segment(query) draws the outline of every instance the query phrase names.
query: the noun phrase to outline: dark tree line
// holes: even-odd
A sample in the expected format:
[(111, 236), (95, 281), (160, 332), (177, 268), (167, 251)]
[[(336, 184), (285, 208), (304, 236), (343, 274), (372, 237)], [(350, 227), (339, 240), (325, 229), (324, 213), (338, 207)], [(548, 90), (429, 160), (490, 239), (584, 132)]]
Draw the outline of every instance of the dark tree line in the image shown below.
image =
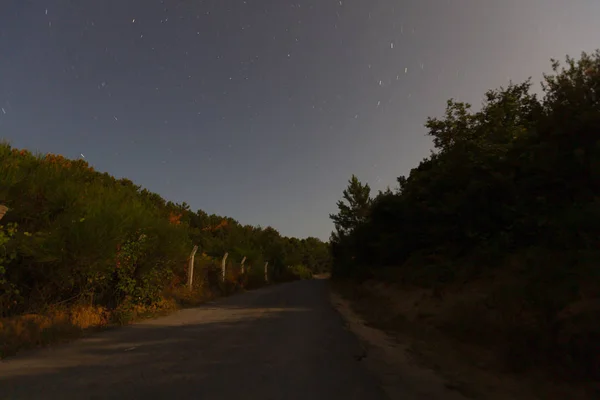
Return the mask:
[[(449, 100), (443, 118), (428, 118), (426, 125), (434, 144), (434, 151), (406, 176), (399, 177), (397, 189), (380, 192), (371, 199), (370, 188), (353, 176), (338, 205), (339, 213), (331, 216), (337, 229), (332, 235), (332, 247), (335, 263), (334, 273), (340, 275), (364, 272), (384, 266), (401, 265), (410, 259), (429, 256), (441, 263), (485, 251), (492, 255), (488, 261), (494, 261), (496, 255), (533, 247), (565, 251), (598, 249), (600, 176), (600, 52), (591, 55), (583, 54), (580, 60), (567, 59), (567, 67), (562, 70), (557, 62), (553, 62), (554, 75), (546, 75), (543, 82), (544, 96), (540, 99), (532, 93), (530, 81), (487, 92), (481, 110), (473, 113), (470, 105)], [(454, 271), (440, 268), (440, 273), (453, 275)]]
[(540, 354), (541, 364), (553, 360), (588, 376), (600, 377), (600, 367), (597, 356), (600, 352), (600, 270), (597, 265), (600, 251), (600, 51), (584, 54), (577, 60), (568, 57), (564, 67), (552, 61), (553, 73), (544, 76), (542, 97), (532, 94), (530, 81), (487, 92), (480, 111), (473, 111), (469, 104), (449, 100), (444, 117), (427, 119), (428, 134), (433, 138), (434, 151), (406, 176), (399, 176), (397, 188), (371, 195), (370, 188), (353, 176), (338, 205), (339, 213), (331, 216), (336, 228), (331, 237), (334, 277), (391, 279), (401, 284), (441, 288), (495, 275), (510, 277), (512, 282), (505, 300), (516, 304), (511, 318), (528, 318), (508, 340), (519, 341), (523, 351)]

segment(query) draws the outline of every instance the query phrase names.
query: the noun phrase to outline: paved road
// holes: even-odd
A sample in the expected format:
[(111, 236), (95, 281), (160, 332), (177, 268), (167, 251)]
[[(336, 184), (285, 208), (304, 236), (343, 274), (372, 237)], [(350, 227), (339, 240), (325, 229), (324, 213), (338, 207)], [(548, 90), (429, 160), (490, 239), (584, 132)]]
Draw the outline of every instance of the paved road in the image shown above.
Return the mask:
[(21, 355), (0, 363), (0, 399), (168, 399), (261, 399), (303, 399), (354, 399), (377, 400), (386, 398), (376, 379), (370, 375), (361, 359), (363, 351), (358, 339), (345, 329), (341, 318), (329, 303), (326, 280), (312, 280), (279, 285), (222, 299), (199, 308), (183, 310), (170, 316), (118, 329), (109, 330), (69, 344)]

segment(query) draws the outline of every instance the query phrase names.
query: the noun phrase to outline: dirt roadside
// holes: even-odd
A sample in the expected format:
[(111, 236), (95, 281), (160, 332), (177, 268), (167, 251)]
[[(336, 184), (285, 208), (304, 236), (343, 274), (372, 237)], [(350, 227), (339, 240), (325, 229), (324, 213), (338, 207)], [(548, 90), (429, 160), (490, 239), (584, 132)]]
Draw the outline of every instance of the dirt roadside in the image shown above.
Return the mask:
[(370, 369), (379, 377), (390, 398), (395, 399), (410, 393), (413, 399), (480, 399), (501, 400), (510, 399), (521, 400), (590, 399), (589, 395), (582, 390), (548, 381), (534, 373), (523, 376), (501, 372), (496, 367), (493, 354), (484, 348), (456, 342), (424, 322), (416, 321), (420, 319), (425, 320), (430, 317), (421, 311), (418, 317), (412, 318), (409, 310), (415, 302), (410, 293), (401, 293), (395, 288), (376, 282), (368, 282), (359, 286), (335, 283), (330, 283), (331, 302), (346, 321), (348, 328), (361, 339), (365, 347), (365, 361)]
[(452, 385), (432, 370), (419, 365), (410, 357), (409, 348), (406, 342), (399, 341), (380, 330), (367, 326), (361, 316), (354, 312), (351, 302), (345, 299), (335, 291), (331, 291), (331, 300), (333, 305), (343, 317), (347, 324), (347, 328), (359, 337), (364, 347), (364, 359), (369, 369), (379, 377), (384, 390), (391, 399), (436, 399), (463, 400), (468, 398), (452, 389)]

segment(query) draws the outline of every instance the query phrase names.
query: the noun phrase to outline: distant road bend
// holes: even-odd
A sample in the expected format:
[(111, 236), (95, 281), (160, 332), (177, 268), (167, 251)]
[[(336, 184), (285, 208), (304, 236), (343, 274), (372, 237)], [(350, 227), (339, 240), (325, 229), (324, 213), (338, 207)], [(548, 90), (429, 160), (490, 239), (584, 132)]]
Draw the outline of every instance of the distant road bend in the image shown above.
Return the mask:
[(196, 399), (274, 399), (345, 399), (381, 400), (385, 396), (376, 379), (370, 375), (361, 359), (363, 350), (358, 339), (345, 329), (341, 318), (330, 304), (325, 280), (313, 280), (283, 284), (222, 299), (195, 309), (186, 309), (169, 316), (99, 333), (78, 341), (48, 349), (34, 351), (0, 362), (0, 399), (14, 400), (27, 399)]

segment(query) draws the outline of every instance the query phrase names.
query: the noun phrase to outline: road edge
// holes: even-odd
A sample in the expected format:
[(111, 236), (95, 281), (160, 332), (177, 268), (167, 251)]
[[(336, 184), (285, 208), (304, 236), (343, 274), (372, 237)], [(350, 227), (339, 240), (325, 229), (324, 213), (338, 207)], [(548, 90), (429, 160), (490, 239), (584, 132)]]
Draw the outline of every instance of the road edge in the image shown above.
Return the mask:
[(360, 341), (364, 351), (361, 361), (364, 361), (367, 367), (379, 380), (382, 388), (390, 399), (423, 399), (465, 400), (468, 398), (449, 388), (449, 383), (443, 378), (430, 369), (420, 366), (413, 361), (408, 351), (408, 345), (395, 340), (384, 332), (366, 325), (363, 319), (352, 308), (352, 303), (344, 298), (329, 284), (329, 299), (334, 309), (341, 315), (347, 329), (353, 333)]

